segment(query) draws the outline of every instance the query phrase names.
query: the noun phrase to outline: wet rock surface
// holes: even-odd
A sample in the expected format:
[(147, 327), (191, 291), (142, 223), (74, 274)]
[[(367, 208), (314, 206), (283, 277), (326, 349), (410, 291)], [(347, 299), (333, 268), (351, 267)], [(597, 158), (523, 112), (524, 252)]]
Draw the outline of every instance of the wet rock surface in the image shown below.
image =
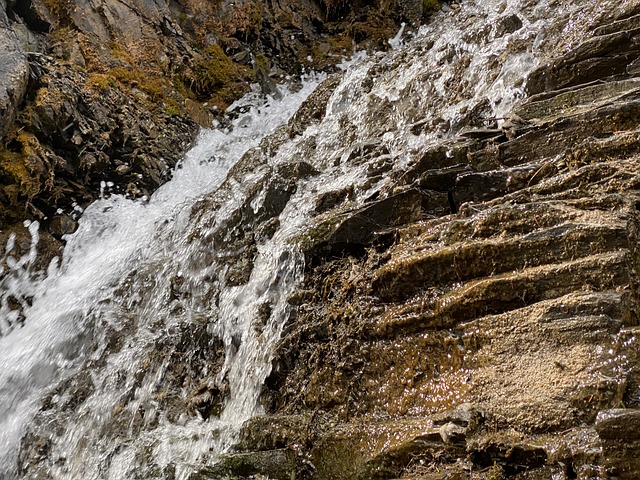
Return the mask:
[[(331, 76), (303, 106), (301, 113), (237, 162), (224, 184), (191, 207), (186, 248), (190, 254), (169, 279), (148, 266), (122, 285), (122, 298), (129, 298), (134, 282), (150, 288), (159, 285), (171, 319), (186, 316), (194, 304), (214, 312), (227, 298), (219, 292), (232, 288), (234, 321), (240, 322), (260, 249), (278, 234), (283, 212), (312, 179), (323, 179), (356, 169), (363, 172), (327, 189), (317, 186), (308, 213), (314, 220), (297, 238), (304, 260), (305, 280), (289, 295), (284, 328), (259, 400), (265, 413), (246, 422), (235, 450), (216, 459), (219, 464), (188, 466), (190, 478), (435, 479), (540, 479), (639, 478), (640, 447), (636, 426), (640, 404), (640, 356), (637, 339), (640, 292), (640, 139), (636, 28), (639, 3), (607, 4), (608, 9), (586, 4), (550, 28), (540, 45), (545, 59), (518, 87), (531, 94), (497, 118), (487, 100), (464, 106), (446, 119), (430, 115), (437, 107), (448, 112), (473, 96), (471, 77), (439, 97), (435, 86), (452, 81), (435, 68), (418, 64), (433, 51), (459, 75), (472, 63), (486, 38), (511, 38), (536, 11), (535, 2), (524, 2), (523, 13), (499, 12), (500, 21), (487, 26), (455, 4), (442, 13), (466, 20), (464, 40), (475, 47), (464, 53), (425, 40), (388, 59), (356, 71), (364, 76), (345, 86)], [(103, 377), (126, 385), (119, 410), (111, 414), (120, 423), (105, 436), (125, 444), (157, 425), (159, 411), (175, 423), (204, 420), (203, 439), (212, 433), (205, 420), (216, 418), (229, 395), (224, 382), (213, 381), (247, 340), (236, 335), (222, 347), (222, 336), (202, 325), (217, 325), (212, 315), (193, 318), (166, 338), (156, 336), (147, 349), (154, 358), (137, 359), (136, 370)], [(84, 369), (58, 385), (29, 428), (21, 449), (20, 472), (28, 477), (73, 467), (59, 454), (65, 433), (58, 412), (89, 410), (96, 386)], [(91, 368), (125, 350), (127, 337), (135, 330), (135, 314), (129, 320), (101, 351), (93, 352)], [(176, 478), (175, 464), (159, 469), (149, 452), (157, 445), (137, 445), (145, 478)], [(532, 63), (522, 39), (495, 60), (496, 70), (509, 72), (510, 54)], [(249, 331), (261, 339), (276, 300), (262, 303)], [(339, 22), (353, 13), (342, 2), (325, 2), (315, 7)], [(414, 2), (396, 2), (403, 20), (414, 22), (417, 10)], [(279, 273), (257, 286), (265, 291), (281, 288), (287, 279)], [(106, 453), (101, 472), (107, 472), (117, 448), (112, 444), (94, 450)], [(385, 90), (409, 60), (413, 76)], [(294, 162), (273, 162), (279, 150), (294, 150)], [(364, 98), (365, 114), (356, 119), (347, 108)], [(291, 261), (292, 252), (278, 252), (277, 266)], [(151, 390), (145, 402), (137, 401), (136, 391)], [(337, 131), (329, 142), (318, 129)], [(353, 30), (365, 36), (364, 25), (352, 22)], [(55, 232), (70, 228), (60, 219)], [(188, 280), (180, 272), (200, 272)]]
[[(307, 273), (301, 293), (293, 299), (299, 312), (287, 327), (263, 395), (268, 410), (278, 414), (248, 423), (243, 450), (266, 448), (254, 433), (273, 431), (279, 446), (303, 444), (314, 469), (309, 478), (633, 478), (639, 476), (635, 426), (638, 384), (634, 334), (638, 321), (638, 206), (640, 187), (637, 81), (632, 65), (638, 53), (632, 38), (636, 6), (630, 5), (590, 26), (592, 37), (540, 67), (529, 77), (528, 88), (532, 94), (492, 130), (468, 129), (446, 148), (428, 149), (394, 179), (393, 185), (360, 209), (340, 211), (338, 206), (349, 200), (350, 191), (334, 192), (322, 200), (318, 211), (337, 209), (307, 248)], [(417, 203), (419, 219), (402, 212)], [(392, 202), (400, 192), (408, 197), (401, 207)], [(517, 28), (515, 20), (504, 21), (504, 28)], [(376, 210), (384, 212), (385, 218), (373, 220)], [(296, 415), (306, 420), (296, 427)]]
[[(262, 332), (274, 328), (270, 316), (280, 308), (277, 290), (290, 281), (286, 275), (286, 264), (296, 259), (286, 251), (276, 260), (282, 265), (272, 281), (259, 281), (264, 299), (257, 309), (243, 308), (244, 292), (255, 268), (257, 253), (279, 228), (278, 217), (300, 183), (319, 173), (303, 160), (273, 165), (269, 161), (274, 151), (295, 134), (300, 120), (294, 118), (237, 161), (220, 187), (205, 195), (183, 213), (193, 220), (186, 237), (183, 229), (173, 233), (168, 220), (155, 232), (161, 236), (168, 235), (171, 246), (180, 241), (189, 252), (179, 267), (166, 258), (159, 263), (148, 260), (142, 268), (132, 270), (110, 297), (91, 310), (74, 340), (76, 358), (87, 357), (77, 372), (57, 384), (47, 397), (22, 442), (17, 472), (21, 476), (72, 475), (81, 470), (100, 477), (120, 468), (120, 475), (134, 474), (144, 478), (169, 478), (185, 467), (176, 461), (160, 463), (153, 453), (165, 428), (178, 429), (171, 434), (171, 444), (185, 442), (187, 452), (192, 435), (180, 433), (187, 424), (202, 424), (206, 444), (224, 434), (223, 427), (213, 433), (207, 421), (216, 422), (230, 398), (230, 368), (233, 358), (251, 341), (246, 336), (253, 334), (262, 342)], [(288, 479), (306, 466), (298, 450), (275, 445), (268, 451), (223, 455), (215, 465), (196, 467), (202, 454), (207, 461), (215, 446), (208, 446), (203, 453), (193, 452), (188, 474), (190, 479), (253, 477), (263, 475), (276, 479)], [(335, 87), (335, 78), (330, 77), (303, 103), (302, 110), (317, 112), (311, 117), (322, 118), (329, 92)], [(113, 461), (126, 443), (132, 445), (134, 456), (145, 464)], [(232, 323), (245, 325), (244, 331), (227, 332), (220, 318), (225, 313), (233, 315)], [(86, 426), (81, 435), (71, 434), (65, 422), (73, 418)], [(100, 462), (86, 462), (92, 454), (109, 451)], [(118, 321), (113, 323), (103, 311), (115, 307)], [(139, 445), (135, 438), (149, 434), (149, 441)], [(135, 313), (139, 307), (147, 312), (141, 319)], [(93, 371), (103, 371), (107, 376), (93, 377)], [(115, 363), (123, 366), (114, 370), (108, 366)], [(105, 396), (112, 406), (104, 409)], [(229, 197), (235, 198), (230, 209)], [(194, 315), (194, 304), (200, 313)]]

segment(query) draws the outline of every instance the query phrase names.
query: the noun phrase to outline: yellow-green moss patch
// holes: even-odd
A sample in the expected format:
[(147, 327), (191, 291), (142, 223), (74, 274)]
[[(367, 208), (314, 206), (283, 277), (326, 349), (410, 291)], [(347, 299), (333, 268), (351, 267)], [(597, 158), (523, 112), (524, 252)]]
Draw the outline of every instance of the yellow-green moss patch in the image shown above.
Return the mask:
[(441, 6), (439, 0), (423, 0), (422, 5), (423, 17), (425, 18), (430, 16), (434, 14), (440, 10)]

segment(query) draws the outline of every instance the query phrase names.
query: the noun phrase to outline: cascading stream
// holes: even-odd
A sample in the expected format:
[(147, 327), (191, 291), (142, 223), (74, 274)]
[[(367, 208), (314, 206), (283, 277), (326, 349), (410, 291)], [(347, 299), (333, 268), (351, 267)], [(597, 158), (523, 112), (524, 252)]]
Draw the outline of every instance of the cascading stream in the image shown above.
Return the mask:
[[(122, 322), (114, 306), (117, 287), (136, 268), (167, 262), (167, 271), (176, 269), (179, 262), (181, 242), (172, 238), (170, 230), (183, 228), (180, 222), (193, 201), (222, 183), (228, 171), (246, 151), (290, 117), (313, 89), (321, 77), (306, 79), (301, 91), (288, 93), (286, 102), (261, 102), (257, 94), (250, 95), (234, 106), (247, 111), (234, 120), (233, 131), (209, 130), (202, 133), (196, 147), (190, 152), (170, 183), (160, 188), (148, 202), (133, 201), (117, 196), (95, 202), (84, 212), (78, 231), (68, 238), (63, 262), (59, 269), (53, 264), (46, 279), (34, 278), (29, 268), (34, 259), (35, 252), (8, 264), (13, 269), (5, 277), (6, 297), (33, 298), (33, 304), (24, 308), (24, 327), (9, 332), (9, 325), (15, 323), (16, 311), (2, 310), (6, 333), (0, 341), (0, 472), (10, 476), (24, 426), (39, 407), (42, 395), (51, 386), (100, 354), (100, 340), (107, 340), (108, 335), (123, 335)], [(141, 337), (122, 353), (122, 358), (112, 358), (111, 363), (134, 366), (140, 362), (135, 344), (154, 334), (141, 328)], [(110, 392), (93, 406), (100, 415), (86, 428), (79, 426), (78, 431), (87, 431), (105, 417), (104, 409), (111, 407), (110, 400), (117, 404), (118, 393)], [(157, 312), (162, 299), (161, 295), (139, 312), (140, 317)], [(120, 300), (125, 309), (137, 302), (135, 296)], [(96, 331), (101, 327), (114, 329), (106, 334)], [(78, 435), (77, 431), (69, 436), (73, 445)], [(29, 229), (37, 236), (37, 223)], [(111, 386), (108, 379), (103, 386)]]
[[(145, 202), (134, 202), (116, 195), (96, 202), (83, 213), (78, 231), (68, 238), (62, 265), (52, 267), (43, 279), (27, 271), (31, 256), (15, 268), (4, 295), (34, 299), (24, 303), (24, 326), (15, 328), (16, 318), (1, 319), (0, 358), (0, 477), (14, 478), (18, 470), (58, 478), (117, 479), (170, 475), (185, 479), (200, 466), (210, 464), (233, 443), (242, 421), (262, 412), (259, 402), (262, 384), (271, 370), (272, 352), (292, 308), (288, 301), (302, 277), (305, 261), (295, 245), (322, 216), (317, 207), (322, 195), (346, 189), (352, 192), (344, 208), (356, 208), (384, 190), (391, 176), (399, 176), (427, 147), (452, 140), (462, 127), (479, 127), (505, 115), (524, 94), (527, 74), (538, 65), (545, 49), (569, 32), (558, 27), (579, 7), (548, 1), (465, 1), (457, 11), (442, 11), (403, 46), (395, 37), (393, 52), (365, 58), (350, 67), (327, 101), (316, 108), (324, 119), (306, 121), (303, 131), (279, 130), (316, 86), (322, 77), (307, 78), (301, 90), (263, 104), (255, 94), (241, 101), (242, 113), (231, 131), (205, 131), (172, 179)], [(555, 24), (547, 19), (547, 9), (554, 8)], [(3, 306), (0, 314), (16, 316)]]

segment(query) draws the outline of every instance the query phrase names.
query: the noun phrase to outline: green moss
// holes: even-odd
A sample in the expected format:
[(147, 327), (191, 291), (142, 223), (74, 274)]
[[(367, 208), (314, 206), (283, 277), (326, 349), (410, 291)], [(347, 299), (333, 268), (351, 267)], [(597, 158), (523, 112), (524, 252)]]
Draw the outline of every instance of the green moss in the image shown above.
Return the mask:
[(166, 114), (172, 116), (178, 116), (182, 113), (178, 104), (175, 100), (169, 100), (165, 105), (164, 109)]
[(422, 5), (423, 17), (428, 17), (438, 12), (441, 8), (440, 2), (437, 0), (423, 0)]
[(168, 91), (164, 80), (160, 77), (154, 76), (148, 76), (150, 77), (143, 76), (143, 80), (139, 87), (140, 89), (150, 97), (152, 101), (168, 101)]
[(37, 194), (40, 190), (39, 182), (32, 177), (25, 164), (24, 159), (21, 155), (13, 152), (5, 151), (0, 154), (0, 168), (4, 176), (9, 178), (17, 188), (9, 189), (12, 193), (12, 203), (18, 203), (18, 196), (25, 196), (30, 199)]
[(193, 69), (191, 78), (182, 78), (183, 82), (191, 84), (192, 91), (202, 100), (208, 100), (224, 109), (234, 100), (238, 98), (249, 90), (249, 83), (255, 80), (255, 73), (248, 68), (233, 62), (223, 51), (219, 45), (212, 45), (205, 50), (203, 56), (196, 63)]
[(243, 76), (242, 68), (234, 63), (223, 51), (219, 45), (212, 45), (205, 50), (205, 56), (196, 64), (194, 69), (196, 74), (196, 90), (200, 92), (212, 92), (226, 85), (231, 81), (241, 79)]

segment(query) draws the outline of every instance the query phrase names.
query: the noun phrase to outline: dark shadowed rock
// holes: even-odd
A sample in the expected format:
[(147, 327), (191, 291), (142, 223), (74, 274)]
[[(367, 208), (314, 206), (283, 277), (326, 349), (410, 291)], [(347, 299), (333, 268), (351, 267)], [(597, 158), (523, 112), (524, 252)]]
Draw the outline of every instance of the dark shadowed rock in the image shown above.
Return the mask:
[(628, 409), (618, 408), (620, 409), (604, 410), (598, 413), (595, 424), (596, 431), (601, 438), (605, 440), (615, 440), (631, 442), (640, 440), (640, 410)]
[(74, 233), (76, 230), (78, 225), (77, 222), (67, 215), (57, 215), (52, 218), (49, 224), (49, 230), (54, 237), (61, 239), (63, 235)]
[(333, 219), (327, 226), (323, 237), (312, 239), (316, 244), (313, 250), (319, 255), (326, 255), (331, 256), (340, 255), (345, 252), (359, 252), (372, 243), (375, 237), (392, 227), (404, 224), (420, 218), (423, 197), (422, 193), (416, 190), (409, 190), (405, 192), (373, 203), (355, 211), (341, 215), (336, 223)]
[(523, 24), (522, 20), (515, 14), (507, 15), (500, 18), (496, 26), (496, 31), (495, 33), (498, 38), (506, 34), (512, 33), (522, 28)]

